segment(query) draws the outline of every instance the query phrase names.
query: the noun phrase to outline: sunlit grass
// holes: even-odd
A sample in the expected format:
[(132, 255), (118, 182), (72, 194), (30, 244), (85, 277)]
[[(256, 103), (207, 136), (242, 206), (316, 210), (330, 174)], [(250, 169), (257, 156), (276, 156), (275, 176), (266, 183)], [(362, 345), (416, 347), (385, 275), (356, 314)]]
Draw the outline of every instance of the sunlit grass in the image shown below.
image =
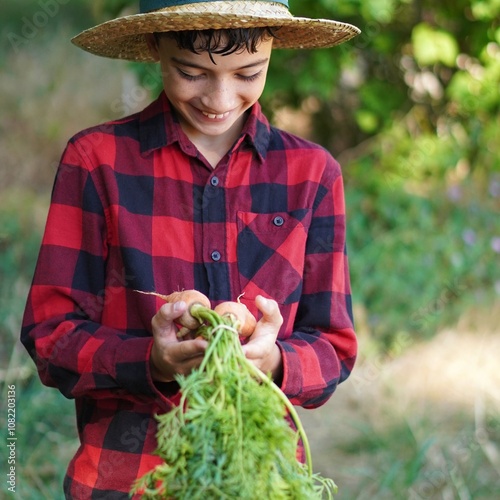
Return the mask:
[(415, 344), (404, 353), (392, 358), (377, 358), (372, 354), (364, 355), (364, 343), (358, 364), (350, 378), (340, 387), (326, 406), (312, 412), (302, 411), (306, 429), (314, 445), (315, 466), (324, 474), (334, 478), (339, 486), (339, 500), (432, 499), (471, 499), (497, 500), (500, 473), (500, 385), (497, 361), (500, 354), (500, 342), (493, 332), (496, 321), (493, 317), (487, 332), (485, 321), (482, 330), (464, 331), (459, 324), (454, 331), (444, 332), (431, 340)]

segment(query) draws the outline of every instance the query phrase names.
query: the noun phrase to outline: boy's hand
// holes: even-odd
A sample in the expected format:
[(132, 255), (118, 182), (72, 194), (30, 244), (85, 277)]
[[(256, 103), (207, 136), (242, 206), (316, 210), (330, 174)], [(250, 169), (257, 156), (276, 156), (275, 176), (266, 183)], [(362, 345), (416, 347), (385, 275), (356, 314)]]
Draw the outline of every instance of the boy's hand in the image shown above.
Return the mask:
[(187, 375), (196, 367), (201, 363), (207, 344), (205, 340), (199, 337), (194, 339), (178, 338), (177, 334), (178, 329), (173, 321), (178, 318), (185, 312), (187, 306), (185, 302), (177, 302), (175, 303), (166, 303), (160, 308), (152, 320), (152, 331), (154, 340), (150, 358), (150, 363), (152, 378), (157, 381), (164, 382), (168, 382), (173, 381), (176, 374)]
[(270, 371), (274, 380), (279, 380), (282, 375), (282, 359), (281, 352), (276, 342), (279, 330), (283, 321), (277, 302), (271, 299), (267, 299), (259, 295), (256, 299), (256, 306), (263, 315), (257, 324), (253, 334), (249, 337), (248, 341), (243, 347), (244, 355), (256, 366), (267, 375)]

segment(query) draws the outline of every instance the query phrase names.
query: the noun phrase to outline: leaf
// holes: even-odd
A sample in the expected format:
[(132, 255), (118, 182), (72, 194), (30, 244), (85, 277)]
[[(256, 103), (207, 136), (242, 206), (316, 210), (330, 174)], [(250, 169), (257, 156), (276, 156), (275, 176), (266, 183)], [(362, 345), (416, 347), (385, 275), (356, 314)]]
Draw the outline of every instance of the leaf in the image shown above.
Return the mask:
[(355, 114), (355, 118), (358, 125), (360, 129), (367, 133), (375, 133), (379, 125), (378, 119), (376, 115), (372, 112), (367, 110), (358, 110)]
[(419, 23), (413, 30), (412, 35), (413, 49), (415, 58), (420, 66), (430, 66), (438, 63), (442, 63), (450, 67), (454, 67), (459, 51), (458, 43), (451, 34), (443, 30), (439, 30), (435, 29), (426, 23)]

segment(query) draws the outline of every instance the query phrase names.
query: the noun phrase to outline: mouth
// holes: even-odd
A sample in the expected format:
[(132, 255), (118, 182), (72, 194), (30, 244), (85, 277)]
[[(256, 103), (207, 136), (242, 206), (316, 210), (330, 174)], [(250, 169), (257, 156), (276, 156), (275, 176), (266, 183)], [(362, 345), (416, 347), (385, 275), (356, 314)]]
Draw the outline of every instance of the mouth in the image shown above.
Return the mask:
[(229, 116), (230, 112), (226, 112), (221, 114), (215, 114), (202, 111), (202, 114), (206, 117), (211, 120), (221, 120)]

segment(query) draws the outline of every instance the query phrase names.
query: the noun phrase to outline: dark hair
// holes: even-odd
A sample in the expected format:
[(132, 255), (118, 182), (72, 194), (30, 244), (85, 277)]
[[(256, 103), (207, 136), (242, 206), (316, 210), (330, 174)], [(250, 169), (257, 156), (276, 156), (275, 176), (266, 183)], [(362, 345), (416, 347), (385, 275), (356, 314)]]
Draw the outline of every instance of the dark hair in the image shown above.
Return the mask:
[(177, 45), (180, 49), (187, 49), (194, 53), (208, 52), (212, 59), (212, 54), (227, 55), (237, 52), (246, 50), (254, 54), (260, 41), (277, 37), (275, 31), (279, 28), (261, 27), (255, 28), (244, 28), (224, 29), (216, 30), (212, 29), (154, 33), (157, 40), (161, 37), (167, 37), (176, 41)]

